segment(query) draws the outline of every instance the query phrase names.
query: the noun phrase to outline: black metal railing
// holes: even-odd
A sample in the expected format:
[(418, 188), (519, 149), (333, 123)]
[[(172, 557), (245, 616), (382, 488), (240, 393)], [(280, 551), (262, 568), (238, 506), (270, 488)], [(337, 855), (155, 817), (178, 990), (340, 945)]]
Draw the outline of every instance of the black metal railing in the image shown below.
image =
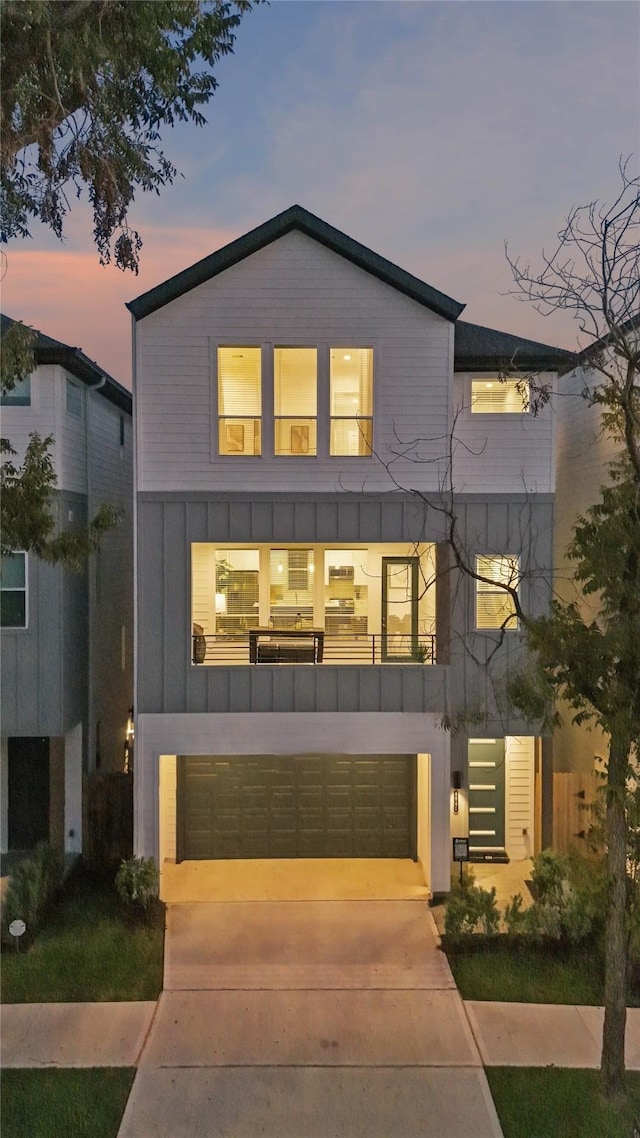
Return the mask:
[(372, 665), (377, 664), (432, 665), (436, 663), (434, 634), (342, 634), (330, 635), (317, 629), (298, 630), (295, 635), (279, 635), (278, 629), (219, 634), (194, 634), (192, 638), (192, 662), (197, 665), (288, 664)]

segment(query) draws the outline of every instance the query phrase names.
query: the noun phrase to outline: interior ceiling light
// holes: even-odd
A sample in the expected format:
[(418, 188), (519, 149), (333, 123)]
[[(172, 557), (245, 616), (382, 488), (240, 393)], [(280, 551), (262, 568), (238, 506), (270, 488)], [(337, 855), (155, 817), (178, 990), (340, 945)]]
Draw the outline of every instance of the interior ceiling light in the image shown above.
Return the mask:
[(342, 358), (346, 361), (350, 361), (351, 359), (351, 355), (349, 354), (345, 354)]

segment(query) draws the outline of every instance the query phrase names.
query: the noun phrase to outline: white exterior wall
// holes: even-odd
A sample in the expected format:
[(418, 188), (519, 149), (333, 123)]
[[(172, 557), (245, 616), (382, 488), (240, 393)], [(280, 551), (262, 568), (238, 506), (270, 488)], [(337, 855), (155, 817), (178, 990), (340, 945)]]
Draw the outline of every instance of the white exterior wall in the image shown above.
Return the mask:
[[(454, 488), (458, 492), (480, 493), (507, 492), (553, 493), (555, 489), (554, 451), (555, 415), (555, 398), (537, 414), (478, 414), (471, 411), (471, 380), (485, 377), (481, 372), (458, 373), (454, 376), (453, 399), (456, 414), (453, 471)], [(540, 382), (554, 382), (551, 374), (541, 373)]]
[(533, 736), (518, 737), (506, 736), (505, 741), (506, 773), (505, 788), (506, 809), (505, 824), (505, 848), (510, 859), (517, 860), (532, 857), (534, 853), (534, 797), (535, 759), (534, 752), (535, 740)]
[[(420, 755), (418, 833), (421, 839), (420, 861), (430, 861), (429, 886), (434, 893), (448, 890), (450, 869), (449, 804), (450, 767), (448, 734), (440, 728), (436, 715), (405, 714), (315, 713), (279, 714), (254, 714), (250, 716), (238, 714), (212, 715), (139, 715), (136, 725), (136, 769), (134, 814), (135, 850), (136, 856), (175, 857), (175, 756), (185, 754), (378, 754), (411, 753)], [(424, 791), (430, 780), (430, 811), (425, 818)], [(429, 775), (425, 777), (425, 763), (427, 754)]]
[[(75, 378), (61, 366), (50, 364), (40, 364), (31, 375), (31, 405), (27, 407), (2, 407), (2, 435), (9, 438), (21, 461), (31, 434), (37, 432), (42, 438), (53, 434), (53, 443), (50, 450), (58, 483), (58, 489), (86, 494), (87, 479), (86, 427), (85, 423), (87, 390), (85, 384)], [(78, 388), (82, 404), (82, 418), (76, 418), (66, 411), (66, 384), (67, 376)]]
[[(449, 425), (449, 388), (452, 363), (450, 323), (301, 233), (294, 231), (136, 323), (136, 390), (138, 413), (138, 490), (224, 490), (336, 491), (342, 474), (351, 489), (393, 489), (388, 477), (375, 458), (269, 457), (269, 438), (271, 433), (270, 376), (263, 374), (263, 458), (211, 457), (217, 446), (215, 363), (217, 341), (228, 344), (319, 345), (319, 417), (328, 420), (328, 346), (374, 346), (374, 446), (393, 443), (393, 430), (408, 441), (419, 435), (435, 441), (423, 445), (422, 454), (441, 459)], [(433, 488), (438, 487), (438, 466), (406, 464), (404, 474)], [(401, 475), (402, 463), (393, 467)]]
[[(2, 436), (8, 438), (17, 453), (18, 461), (22, 460), (31, 433), (38, 433), (42, 438), (55, 433), (59, 411), (57, 391), (60, 383), (61, 369), (56, 365), (38, 365), (31, 377), (31, 405), (24, 407), (3, 406), (1, 410), (2, 424)], [(52, 451), (56, 473), (60, 477), (59, 463), (54, 443)]]

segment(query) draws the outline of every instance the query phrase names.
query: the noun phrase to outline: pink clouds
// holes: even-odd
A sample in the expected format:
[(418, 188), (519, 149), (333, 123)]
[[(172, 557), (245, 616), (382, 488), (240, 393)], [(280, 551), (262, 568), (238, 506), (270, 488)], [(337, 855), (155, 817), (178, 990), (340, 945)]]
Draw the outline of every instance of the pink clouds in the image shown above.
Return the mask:
[(176, 229), (169, 231), (145, 228), (140, 275), (124, 274), (113, 266), (100, 267), (93, 244), (86, 253), (62, 247), (46, 251), (37, 251), (24, 245), (11, 247), (7, 256), (7, 272), (3, 282), (2, 308), (4, 312), (71, 346), (77, 346), (126, 386), (131, 387), (131, 325), (125, 302), (180, 271), (238, 236), (235, 232), (220, 230)]

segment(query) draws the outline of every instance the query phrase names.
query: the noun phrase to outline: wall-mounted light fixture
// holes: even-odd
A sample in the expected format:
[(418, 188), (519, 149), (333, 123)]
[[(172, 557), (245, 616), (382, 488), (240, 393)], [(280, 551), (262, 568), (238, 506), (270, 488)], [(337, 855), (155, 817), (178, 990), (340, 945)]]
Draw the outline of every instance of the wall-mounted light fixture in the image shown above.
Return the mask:
[(459, 812), (459, 793), (462, 783), (461, 772), (455, 769), (452, 773), (452, 787), (454, 792), (453, 799), (453, 812), (456, 816)]

